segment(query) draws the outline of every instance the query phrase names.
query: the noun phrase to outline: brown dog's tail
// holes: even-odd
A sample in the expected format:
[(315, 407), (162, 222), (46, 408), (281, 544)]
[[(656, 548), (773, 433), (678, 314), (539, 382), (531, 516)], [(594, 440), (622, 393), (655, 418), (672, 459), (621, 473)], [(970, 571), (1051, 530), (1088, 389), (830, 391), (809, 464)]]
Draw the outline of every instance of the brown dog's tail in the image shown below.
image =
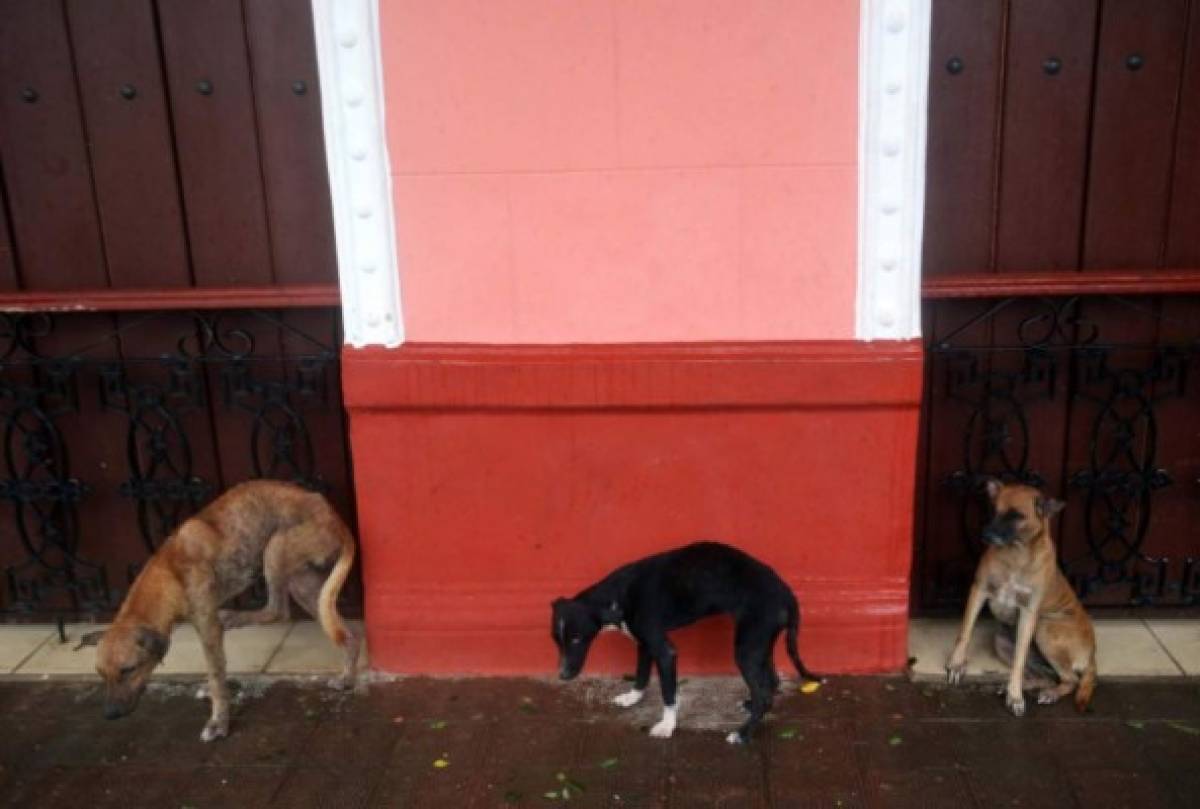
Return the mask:
[(340, 555), (321, 588), (318, 599), (318, 618), (324, 632), (337, 646), (343, 646), (347, 637), (347, 631), (337, 608), (336, 602), (346, 579), (353, 565), (355, 554), (355, 545), (353, 537), (346, 526), (337, 520), (337, 532), (341, 541)]
[(789, 592), (788, 612), (786, 636), (786, 649), (789, 657), (801, 677), (820, 682), (825, 682), (825, 678), (808, 670), (804, 665), (798, 653), (798, 634), (800, 618), (800, 612), (798, 602), (793, 594)]
[(1094, 649), (1086, 668), (1082, 674), (1081, 679), (1075, 693), (1075, 703), (1077, 711), (1084, 712), (1088, 709), (1095, 689), (1097, 678), (1097, 669)]

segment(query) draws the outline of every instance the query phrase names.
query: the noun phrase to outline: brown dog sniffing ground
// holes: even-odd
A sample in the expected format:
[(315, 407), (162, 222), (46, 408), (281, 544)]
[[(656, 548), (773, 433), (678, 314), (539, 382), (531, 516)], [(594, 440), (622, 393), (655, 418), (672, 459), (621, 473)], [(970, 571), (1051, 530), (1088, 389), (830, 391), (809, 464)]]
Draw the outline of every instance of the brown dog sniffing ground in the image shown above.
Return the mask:
[[(977, 619), (985, 603), (1001, 625), (1017, 627), (1014, 641), (1003, 631), (997, 634), (996, 649), (1002, 658), (1011, 658), (1011, 671), (1005, 694), (1008, 707), (1017, 717), (1025, 714), (1024, 687), (1040, 687), (1039, 704), (1050, 704), (1074, 691), (1077, 710), (1087, 710), (1096, 684), (1096, 646), (1093, 624), (1058, 566), (1050, 519), (1065, 507), (1062, 502), (1045, 496), (1033, 487), (990, 480), (986, 484), (994, 515), (982, 533), (989, 546), (981, 558), (970, 593), (958, 639), (946, 667), (950, 684), (957, 684), (965, 673), (967, 648)], [(1053, 671), (1027, 683), (1024, 678), (1049, 666)], [(1031, 661), (1031, 652), (1042, 666)]]
[[(343, 623), (335, 604), (355, 558), (355, 539), (325, 497), (289, 483), (259, 479), (234, 486), (178, 528), (151, 557), (131, 587), (110, 628), (89, 634), (80, 639), (80, 646), (98, 645), (96, 668), (106, 684), (105, 717), (113, 719), (132, 713), (152, 671), (166, 655), (173, 626), (184, 619), (193, 622), (202, 643), (207, 665), (207, 695), (211, 700), (211, 716), (200, 737), (206, 742), (228, 735), (231, 704), (225, 679), (224, 629), (288, 619), (289, 595), (319, 622), (326, 635), (344, 651), (344, 667), (335, 687), (352, 686), (361, 640)], [(269, 602), (261, 610), (240, 612), (221, 610), (220, 606), (252, 585), (261, 572), (266, 578)]]

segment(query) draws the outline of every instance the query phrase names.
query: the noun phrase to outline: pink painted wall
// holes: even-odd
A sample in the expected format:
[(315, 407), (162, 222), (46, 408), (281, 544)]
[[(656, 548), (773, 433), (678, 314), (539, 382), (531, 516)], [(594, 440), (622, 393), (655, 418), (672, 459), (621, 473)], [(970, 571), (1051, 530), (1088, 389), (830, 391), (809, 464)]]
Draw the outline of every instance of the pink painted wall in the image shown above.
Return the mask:
[(539, 343), (846, 338), (853, 337), (855, 276), (858, 0), (380, 0), (388, 134), (394, 189), (405, 322), (409, 341)]

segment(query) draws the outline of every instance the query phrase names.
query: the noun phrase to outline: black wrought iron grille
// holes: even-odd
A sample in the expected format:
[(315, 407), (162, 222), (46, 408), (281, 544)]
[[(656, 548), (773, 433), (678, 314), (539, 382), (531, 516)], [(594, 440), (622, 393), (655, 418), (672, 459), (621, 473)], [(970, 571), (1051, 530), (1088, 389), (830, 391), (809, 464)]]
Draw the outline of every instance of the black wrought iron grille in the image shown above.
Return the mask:
[[(5, 560), (2, 611), (10, 615), (98, 615), (111, 611), (143, 562), (182, 521), (240, 475), (291, 480), (314, 490), (330, 492), (326, 470), (342, 465), (335, 478), (348, 486), (339, 378), (337, 316), (327, 311), (307, 319), (254, 309), (232, 312), (166, 312), (118, 317), (93, 315), (90, 329), (73, 329), (80, 315), (0, 314), (0, 418), (4, 427), (0, 499), (9, 506), (0, 526), (0, 559)], [(123, 481), (109, 492), (73, 468), (72, 459), (93, 430), (121, 430), (125, 455), (99, 461), (124, 467)], [(125, 524), (93, 524), (80, 519), (81, 508), (96, 498), (119, 498), (128, 504)], [(241, 459), (211, 461), (219, 432), (242, 436)], [(109, 553), (108, 539), (135, 526), (142, 543), (140, 552)], [(338, 430), (336, 445), (315, 447), (310, 421), (315, 413)], [(207, 442), (210, 461), (202, 471), (197, 464), (198, 442)], [(152, 333), (155, 344), (170, 347), (157, 353), (138, 353)], [(327, 324), (329, 330), (313, 335), (294, 323)], [(87, 338), (66, 350), (52, 350), (78, 334)], [(114, 328), (97, 334), (95, 317)], [(349, 492), (338, 492), (343, 503), (350, 502)], [(247, 603), (262, 599), (260, 589)]]
[[(1095, 606), (1194, 606), (1200, 602), (1200, 523), (1158, 513), (1165, 494), (1191, 504), (1184, 512), (1200, 516), (1200, 486), (1195, 465), (1200, 456), (1200, 396), (1192, 379), (1200, 352), (1200, 322), (1164, 313), (1161, 300), (1104, 296), (1075, 296), (1063, 298), (1007, 298), (946, 310), (960, 317), (939, 316), (939, 327), (929, 340), (929, 409), (926, 414), (928, 447), (938, 435), (942, 440), (941, 460), (930, 458), (924, 527), (918, 550), (923, 608), (955, 606), (964, 598), (982, 548), (978, 535), (990, 509), (981, 484), (989, 477), (1046, 487), (1069, 502), (1057, 532), (1061, 566), (1085, 603)], [(946, 529), (952, 509), (957, 541), (932, 543), (930, 533)], [(1163, 464), (1165, 418), (1171, 439), (1178, 468)]]

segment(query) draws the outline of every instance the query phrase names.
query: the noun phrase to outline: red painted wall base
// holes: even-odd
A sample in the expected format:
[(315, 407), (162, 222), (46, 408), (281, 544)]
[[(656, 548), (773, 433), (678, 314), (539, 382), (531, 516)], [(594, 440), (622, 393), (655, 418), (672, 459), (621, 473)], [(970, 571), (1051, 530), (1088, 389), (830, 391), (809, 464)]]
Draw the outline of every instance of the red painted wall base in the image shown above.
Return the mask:
[[(794, 587), (802, 604), (801, 652), (810, 668), (832, 672), (898, 671), (905, 665), (914, 478), (922, 354), (919, 343), (830, 343), (572, 347), (497, 347), (409, 345), (397, 350), (346, 350), (344, 357), (345, 398), (350, 414), (366, 597), (367, 632), (372, 666), (384, 671), (435, 673), (551, 673), (557, 661), (549, 633), (549, 601), (572, 594), (624, 561), (704, 537), (734, 543), (769, 563)], [(677, 633), (683, 671), (733, 672), (729, 622), (714, 619)], [(597, 641), (588, 672), (630, 671), (634, 657), (627, 639), (611, 634)]]

